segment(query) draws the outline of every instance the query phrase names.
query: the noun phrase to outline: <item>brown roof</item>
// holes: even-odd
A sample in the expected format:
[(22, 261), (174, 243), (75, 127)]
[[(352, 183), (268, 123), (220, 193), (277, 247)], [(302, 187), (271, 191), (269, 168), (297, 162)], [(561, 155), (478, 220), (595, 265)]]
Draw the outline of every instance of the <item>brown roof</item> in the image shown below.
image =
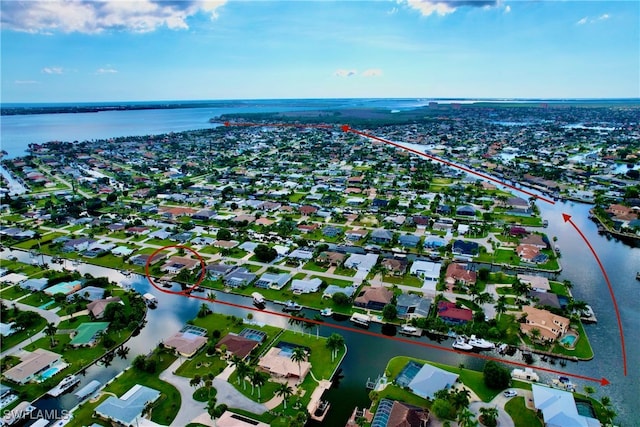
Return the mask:
[(421, 427), (426, 426), (429, 419), (429, 411), (418, 407), (397, 401), (394, 401), (386, 426), (389, 427)]
[(446, 274), (446, 279), (452, 279), (454, 282), (459, 280), (468, 284), (475, 284), (476, 280), (476, 272), (467, 270), (464, 265), (456, 263), (452, 263), (447, 267)]
[(408, 261), (394, 258), (388, 258), (383, 260), (381, 264), (385, 268), (390, 271), (403, 273), (406, 269)]
[(521, 238), (520, 244), (525, 245), (533, 245), (538, 247), (542, 249), (547, 247), (547, 245), (544, 241), (540, 235), (534, 234), (532, 234), (522, 239)]
[(163, 344), (167, 347), (175, 349), (177, 352), (186, 357), (191, 357), (208, 342), (206, 337), (188, 333), (179, 332), (163, 341)]
[(241, 336), (232, 334), (230, 333), (221, 339), (214, 347), (219, 350), (222, 345), (226, 345), (227, 351), (242, 359), (244, 359), (253, 349), (257, 347), (259, 343), (257, 341), (251, 340)]
[(393, 292), (388, 289), (384, 287), (369, 287), (364, 288), (361, 295), (356, 298), (354, 302), (359, 303), (366, 305), (369, 301), (385, 303), (386, 304), (390, 303), (393, 296)]
[(101, 318), (107, 305), (111, 303), (122, 303), (121, 297), (108, 297), (110, 298), (96, 300), (87, 304), (87, 310), (96, 318)]

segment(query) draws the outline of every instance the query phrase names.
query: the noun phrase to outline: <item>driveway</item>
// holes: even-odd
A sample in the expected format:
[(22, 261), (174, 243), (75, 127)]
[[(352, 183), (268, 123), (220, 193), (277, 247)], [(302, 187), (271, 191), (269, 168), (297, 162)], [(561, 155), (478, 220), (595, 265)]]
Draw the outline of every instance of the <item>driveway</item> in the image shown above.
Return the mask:
[[(9, 308), (15, 304), (21, 311), (32, 311), (37, 313), (45, 319), (49, 323), (53, 323), (56, 325), (60, 324), (61, 319), (57, 314), (51, 311), (41, 309), (25, 304), (9, 300), (1, 299), (2, 303)], [(25, 346), (45, 336), (44, 332), (41, 331), (28, 338), (14, 346), (0, 353), (0, 357), (3, 357), (17, 353)]]
[(184, 362), (179, 358), (160, 374), (159, 378), (175, 386), (181, 394), (181, 404), (180, 409), (174, 420), (170, 426), (183, 427), (190, 423), (192, 419), (205, 412), (206, 402), (196, 402), (192, 397), (195, 388), (189, 385), (189, 379), (174, 374), (173, 372)]
[(242, 409), (257, 414), (262, 414), (268, 410), (266, 406), (262, 404), (253, 401), (242, 394), (226, 381), (216, 378), (213, 381), (213, 385), (217, 391), (216, 397), (218, 404), (223, 403), (227, 405), (228, 407)]
[[(510, 416), (504, 411), (504, 406), (511, 398), (505, 398), (501, 392), (490, 402), (486, 403), (479, 401), (472, 402), (469, 406), (469, 410), (476, 415), (480, 415), (480, 408), (485, 407), (495, 407), (498, 411), (498, 420), (497, 427), (515, 427), (514, 423)], [(523, 393), (520, 391), (517, 392), (521, 395)]]

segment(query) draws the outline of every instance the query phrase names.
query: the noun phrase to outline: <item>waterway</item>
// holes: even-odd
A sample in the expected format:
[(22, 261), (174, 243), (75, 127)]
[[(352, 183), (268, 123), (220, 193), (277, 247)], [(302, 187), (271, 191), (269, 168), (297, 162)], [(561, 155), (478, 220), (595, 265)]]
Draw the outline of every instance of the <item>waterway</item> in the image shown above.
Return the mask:
[[(640, 415), (635, 408), (640, 390), (640, 317), (638, 313), (640, 294), (635, 276), (640, 269), (640, 248), (632, 248), (619, 241), (598, 234), (596, 225), (588, 219), (589, 205), (570, 202), (559, 202), (553, 205), (538, 200), (543, 218), (550, 222), (545, 232), (551, 237), (556, 235), (562, 251), (563, 270), (558, 280), (570, 279), (574, 285), (572, 292), (577, 299), (586, 301), (594, 308), (599, 324), (584, 326), (595, 353), (594, 361), (569, 363), (564, 367), (549, 365), (537, 359), (534, 366), (543, 366), (593, 378), (607, 378), (612, 384), (599, 390), (598, 395), (610, 395), (618, 413), (617, 424), (625, 426), (640, 425)], [(209, 127), (208, 118), (233, 111), (233, 108), (194, 108), (181, 110), (145, 110), (2, 117), (2, 147), (12, 158), (24, 154), (27, 144), (33, 142), (44, 142), (54, 139), (72, 141), (130, 135), (142, 135)], [(349, 350), (342, 364), (340, 380), (325, 395), (332, 405), (324, 425), (342, 426), (355, 406), (366, 407), (369, 403), (365, 382), (383, 372), (387, 362), (392, 356), (405, 355), (451, 364), (480, 368), (483, 363), (480, 359), (433, 348), (391, 341), (354, 332), (340, 330), (346, 341)], [(81, 264), (75, 267), (82, 273), (108, 277), (113, 281), (132, 287), (141, 293), (152, 291), (159, 299), (158, 309), (148, 311), (147, 326), (126, 344), (131, 350), (126, 360), (115, 358), (109, 367), (91, 366), (83, 377), (80, 388), (95, 378), (103, 384), (125, 368), (137, 354), (147, 354), (158, 342), (179, 330), (185, 322), (196, 315), (200, 301), (158, 292), (141, 276), (125, 277), (119, 271)], [(627, 376), (623, 372), (623, 360), (620, 348), (621, 341), (611, 295), (598, 265), (584, 242), (574, 228), (562, 220), (562, 213), (568, 213), (596, 250), (611, 281), (619, 310), (627, 349)], [(72, 408), (77, 402), (71, 393), (56, 399), (46, 398), (36, 402), (39, 408)], [(254, 320), (287, 328), (286, 319), (254, 312)], [(213, 303), (215, 311), (245, 317), (249, 311)], [(251, 306), (250, 299), (233, 295), (217, 293), (220, 300)], [(328, 335), (335, 330), (323, 325), (319, 334)], [(25, 261), (30, 262), (28, 253), (14, 252)], [(579, 387), (596, 384), (575, 380)], [(425, 337), (418, 342), (439, 345)], [(451, 341), (444, 341), (441, 346), (449, 350)], [(266, 107), (283, 112), (282, 105)], [(380, 332), (379, 326), (373, 325), (370, 330)], [(0, 257), (7, 257), (10, 252), (4, 251)], [(513, 360), (522, 361), (517, 353)], [(298, 108), (318, 108), (306, 105)], [(314, 313), (309, 312), (306, 317), (313, 317)], [(280, 307), (267, 307), (276, 311)]]

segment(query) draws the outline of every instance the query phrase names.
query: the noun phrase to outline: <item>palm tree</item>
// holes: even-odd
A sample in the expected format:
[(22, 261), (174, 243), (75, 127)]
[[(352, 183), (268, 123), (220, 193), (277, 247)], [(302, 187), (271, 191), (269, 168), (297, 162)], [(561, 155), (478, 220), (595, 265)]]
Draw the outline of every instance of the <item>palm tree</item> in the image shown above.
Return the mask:
[(476, 427), (479, 423), (475, 420), (475, 416), (469, 409), (465, 408), (460, 412), (458, 414), (457, 420), (459, 427)]
[(49, 336), (51, 340), (51, 347), (55, 346), (54, 345), (54, 336), (57, 332), (57, 328), (53, 322), (49, 322), (44, 330), (45, 334)]
[(124, 346), (120, 346), (116, 351), (117, 354), (120, 358), (124, 360), (127, 356), (130, 350), (130, 348), (123, 345)]
[(243, 390), (246, 390), (246, 377), (250, 375), (252, 369), (248, 364), (243, 361), (237, 365), (236, 371), (238, 380), (238, 384), (241, 379), (242, 380), (243, 386)]
[(252, 384), (256, 387), (257, 387), (258, 393), (258, 400), (262, 399), (261, 398), (261, 387), (266, 383), (269, 378), (268, 374), (264, 372), (257, 370), (256, 370), (251, 377)]
[[(211, 301), (215, 301), (217, 297), (215, 292), (211, 291), (207, 293), (207, 298)], [(213, 312), (213, 308), (212, 308), (211, 307), (211, 312)], [(212, 306), (213, 307), (213, 304)]]
[(489, 293), (482, 293), (477, 296), (476, 303), (479, 304), (493, 303), (495, 301), (494, 300), (493, 296)]
[(307, 358), (307, 354), (304, 348), (300, 347), (295, 347), (297, 348), (294, 348), (290, 357), (292, 361), (297, 363), (299, 368), (299, 379), (301, 376), (301, 362), (306, 360)]
[(482, 420), (482, 424), (488, 427), (493, 427), (497, 426), (497, 419), (499, 415), (497, 408), (481, 407), (480, 410)]
[(452, 393), (451, 400), (452, 405), (457, 412), (464, 408), (468, 407), (471, 395), (468, 389), (464, 388)]
[(334, 361), (340, 348), (344, 346), (344, 339), (341, 335), (336, 333), (332, 333), (327, 340), (325, 345), (331, 350), (332, 362)]
[(216, 426), (216, 421), (227, 409), (227, 405), (223, 404), (217, 405), (216, 406), (217, 402), (216, 398), (211, 398), (207, 404), (206, 409), (211, 418), (213, 422), (214, 426)]
[(211, 311), (207, 304), (203, 302), (201, 305), (199, 310), (197, 314), (197, 317), (200, 318), (206, 317), (207, 315), (211, 313)]
[(536, 328), (532, 328), (530, 331), (530, 334), (533, 341), (538, 341), (541, 335), (541, 331), (540, 330)]
[(501, 294), (497, 300), (497, 303), (495, 307), (495, 309), (498, 314), (498, 320), (500, 320), (500, 316), (507, 311), (507, 308), (506, 301), (507, 303), (506, 296), (502, 295)]
[(196, 374), (189, 382), (190, 386), (195, 387), (199, 386), (202, 381), (201, 376)]
[(283, 402), (284, 408), (286, 411), (287, 405), (287, 401), (289, 397), (293, 394), (293, 389), (286, 383), (281, 383), (277, 389), (276, 388), (275, 394), (278, 396), (283, 397)]

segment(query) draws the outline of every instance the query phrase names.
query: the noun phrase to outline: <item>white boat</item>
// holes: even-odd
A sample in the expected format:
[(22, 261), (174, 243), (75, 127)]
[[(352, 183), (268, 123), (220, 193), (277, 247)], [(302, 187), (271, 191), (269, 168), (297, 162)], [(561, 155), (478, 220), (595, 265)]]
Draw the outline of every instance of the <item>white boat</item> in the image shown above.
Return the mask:
[(418, 329), (414, 326), (407, 324), (401, 326), (401, 332), (409, 333), (413, 333), (417, 332)]
[(329, 317), (333, 315), (333, 312), (331, 308), (325, 308), (320, 311), (321, 316), (328, 317)]
[(153, 294), (149, 293), (145, 293), (143, 296), (143, 300), (144, 299), (147, 306), (152, 308), (156, 306), (158, 304), (158, 300), (157, 299)]
[(74, 375), (69, 375), (62, 380), (59, 384), (48, 392), (49, 395), (56, 397), (62, 394), (69, 389), (79, 382), (80, 382), (80, 378), (79, 378)]
[(455, 341), (452, 346), (453, 348), (458, 350), (469, 351), (473, 349), (473, 346), (467, 343), (463, 337), (457, 337)]
[(469, 344), (474, 348), (482, 350), (487, 350), (495, 348), (495, 346), (493, 343), (480, 338), (476, 338), (476, 336), (472, 334), (468, 342), (468, 344)]
[(350, 321), (358, 325), (368, 327), (371, 319), (369, 315), (358, 313), (353, 313), (353, 314), (350, 319)]
[(284, 303), (283, 311), (287, 312), (291, 312), (300, 311), (302, 308), (302, 306), (295, 302), (291, 300), (289, 300)]
[(263, 305), (265, 302), (265, 300), (261, 293), (255, 292), (253, 292), (251, 295), (253, 299), (254, 304), (259, 305)]

